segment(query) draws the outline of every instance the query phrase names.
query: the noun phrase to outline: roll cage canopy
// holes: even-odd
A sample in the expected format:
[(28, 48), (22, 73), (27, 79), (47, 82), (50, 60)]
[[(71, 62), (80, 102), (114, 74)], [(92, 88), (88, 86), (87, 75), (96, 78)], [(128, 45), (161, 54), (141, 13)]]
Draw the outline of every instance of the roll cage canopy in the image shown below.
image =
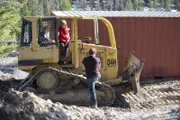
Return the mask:
[[(24, 20), (32, 22), (32, 27), (33, 25), (33, 23), (34, 23), (34, 27), (36, 24), (36, 28), (38, 25), (37, 25), (39, 20), (48, 19), (46, 20), (51, 19), (57, 19), (55, 20), (62, 19), (68, 19), (72, 20), (72, 24), (73, 24), (75, 25), (71, 25), (73, 26), (73, 30), (72, 28), (71, 30), (75, 37), (76, 35), (74, 34), (77, 34), (77, 20), (96, 20), (94, 19), (102, 21), (106, 26), (108, 31), (110, 44), (111, 47), (116, 47), (116, 42), (113, 28), (112, 24), (105, 18), (104, 17), (96, 16), (95, 17), (89, 16), (27, 16), (23, 18)], [(34, 36), (35, 39), (40, 38), (37, 36), (39, 35), (35, 35), (35, 36), (33, 35)], [(72, 38), (72, 40), (75, 40), (75, 38)], [(34, 30), (38, 32), (37, 33), (40, 31), (36, 30)], [(35, 24), (34, 22), (36, 22)], [(32, 31), (32, 35), (33, 33)], [(56, 24), (57, 26), (57, 23)], [(32, 38), (33, 40), (33, 37)], [(35, 37), (36, 37), (38, 37), (36, 38)]]

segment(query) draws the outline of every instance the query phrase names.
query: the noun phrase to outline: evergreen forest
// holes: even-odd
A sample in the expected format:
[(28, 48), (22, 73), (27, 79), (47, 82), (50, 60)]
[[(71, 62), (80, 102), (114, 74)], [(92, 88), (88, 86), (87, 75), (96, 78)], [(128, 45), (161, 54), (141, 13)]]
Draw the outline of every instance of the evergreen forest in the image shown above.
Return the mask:
[(50, 11), (53, 10), (67, 11), (72, 10), (101, 10), (112, 11), (110, 10), (119, 11), (142, 11), (146, 8), (148, 8), (150, 12), (151, 11), (169, 11), (173, 10), (180, 11), (180, 0), (0, 0), (0, 53), (0, 57), (4, 55), (3, 54), (11, 51), (16, 47), (16, 41), (18, 41), (20, 37), (21, 24), (21, 20), (22, 16), (25, 16), (50, 15)]

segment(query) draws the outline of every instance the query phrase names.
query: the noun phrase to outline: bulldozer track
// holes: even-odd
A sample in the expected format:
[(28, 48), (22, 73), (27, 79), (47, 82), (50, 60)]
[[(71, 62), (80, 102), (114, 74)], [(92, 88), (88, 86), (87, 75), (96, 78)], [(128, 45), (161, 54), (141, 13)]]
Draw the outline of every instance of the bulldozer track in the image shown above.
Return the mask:
[(121, 95), (126, 99), (127, 103), (128, 102), (131, 109), (136, 109), (134, 110), (140, 109), (144, 109), (153, 108), (155, 106), (161, 105), (176, 104), (180, 105), (180, 91), (179, 84), (173, 84), (169, 87), (165, 85), (160, 87), (159, 86), (154, 84), (155, 85), (145, 86), (141, 88), (141, 89), (143, 93), (143, 96), (138, 96), (134, 94), (131, 92), (124, 94)]
[[(68, 71), (61, 70), (51, 67), (45, 67), (39, 70), (32, 76), (31, 77), (29, 76), (23, 81), (22, 82), (20, 86), (19, 85), (19, 90), (23, 90), (23, 88), (25, 88), (27, 86), (36, 79), (37, 76), (38, 78), (39, 73), (40, 73), (45, 70), (50, 70), (48, 71), (54, 72), (59, 75), (61, 74), (64, 75), (78, 79), (82, 82), (86, 83), (86, 77), (85, 77), (82, 75), (77, 74), (70, 72), (66, 72)], [(109, 85), (103, 82), (98, 82), (100, 81), (96, 82), (96, 86), (100, 88), (102, 89), (100, 90), (106, 91), (106, 98), (107, 96), (106, 100), (105, 100), (103, 105), (109, 106), (113, 104), (115, 99), (116, 99), (115, 90)]]
[[(172, 82), (170, 86), (164, 85), (162, 80), (162, 86), (161, 84), (160, 86), (161, 82), (157, 81), (157, 85), (155, 80), (152, 84), (148, 82), (148, 84), (147, 84), (144, 82), (145, 85), (141, 89), (143, 93), (143, 96), (139, 96), (134, 94), (132, 91), (127, 93), (121, 94), (125, 100), (128, 104), (128, 108), (133, 109), (131, 110), (143, 109), (147, 109), (152, 108), (159, 105), (177, 104), (180, 105), (180, 87), (179, 89), (180, 84), (175, 82), (176, 83)], [(43, 68), (38, 71), (30, 78), (24, 80), (22, 85), (20, 86), (20, 90), (24, 87), (38, 75), (38, 73), (45, 69), (51, 70), (56, 72), (59, 74), (63, 74), (68, 76), (72, 76), (75, 78), (77, 78), (84, 82), (86, 81), (86, 77), (82, 76), (83, 75), (76, 74), (50, 67), (45, 67), (47, 68)], [(95, 85), (98, 86), (102, 86), (104, 90), (108, 91), (108, 97), (109, 97), (105, 104), (106, 105), (112, 105), (115, 99), (118, 99), (118, 97), (116, 97), (114, 89), (109, 85), (101, 82), (99, 82)], [(120, 100), (122, 98), (121, 96)], [(167, 82), (166, 80), (165, 82)]]

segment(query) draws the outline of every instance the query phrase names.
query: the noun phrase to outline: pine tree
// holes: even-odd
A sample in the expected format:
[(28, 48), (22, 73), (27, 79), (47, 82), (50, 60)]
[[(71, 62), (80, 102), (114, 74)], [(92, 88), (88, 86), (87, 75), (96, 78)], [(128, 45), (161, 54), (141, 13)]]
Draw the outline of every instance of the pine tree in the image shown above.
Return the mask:
[(104, 2), (103, 1), (105, 0), (100, 0), (100, 9), (102, 10), (106, 9), (104, 7)]
[(137, 0), (132, 0), (133, 5), (133, 9), (136, 10), (138, 10), (139, 6), (139, 1)]
[(120, 8), (120, 0), (115, 0), (115, 9), (113, 10), (119, 10)]
[(177, 10), (180, 11), (180, 0), (177, 6)]
[(164, 0), (160, 0), (161, 7), (164, 8), (165, 4)]
[(96, 0), (96, 2), (95, 7), (98, 12), (100, 9), (100, 0)]
[(153, 8), (154, 1), (153, 3), (152, 0), (148, 0), (149, 7), (152, 8)]
[(55, 0), (55, 10), (59, 10), (60, 9), (59, 6), (60, 8), (59, 0)]
[(176, 10), (180, 11), (180, 0), (175, 0), (175, 6)]
[(125, 10), (124, 1), (125, 0), (120, 0), (119, 7), (120, 12), (121, 11)]
[(141, 10), (143, 10), (143, 5), (144, 1), (142, 0), (138, 0), (138, 8), (139, 12)]
[(111, 11), (113, 10), (113, 1), (109, 1), (108, 10)]
[(43, 15), (45, 16), (50, 15), (50, 8), (51, 8), (49, 0), (43, 0)]
[(19, 16), (20, 11), (19, 13), (19, 7), (20, 7), (17, 3), (17, 1), (11, 0), (12, 1), (7, 1), (7, 3), (5, 3), (1, 1), (0, 6), (1, 6), (0, 9), (0, 24), (1, 22), (0, 26), (1, 30), (0, 35), (0, 45), (1, 43), (0, 50), (0, 57), (5, 53), (12, 51), (16, 46), (17, 45), (13, 44), (8, 45), (7, 43), (13, 42), (16, 38), (16, 35), (19, 28), (20, 14)]
[(133, 10), (133, 5), (131, 0), (126, 0), (125, 5), (125, 10), (131, 10), (129, 11)]
[(72, 9), (71, 4), (69, 0), (61, 0), (60, 5), (60, 10), (63, 11), (67, 11)]
[(86, 0), (81, 0), (81, 5), (83, 10), (86, 10), (87, 4), (86, 5)]
[(153, 0), (153, 6), (156, 11), (157, 8), (157, 0)]
[(95, 8), (94, 0), (90, 0), (90, 7), (92, 11), (94, 7)]
[(27, 0), (23, 5), (23, 7), (21, 9), (21, 15), (24, 16), (32, 16), (43, 15), (44, 11), (43, 13), (43, 5), (38, 1), (40, 0)]
[(170, 0), (165, 0), (165, 9), (166, 11), (170, 11), (171, 10), (170, 5)]
[(180, 11), (180, 0), (179, 3), (177, 5), (177, 10)]

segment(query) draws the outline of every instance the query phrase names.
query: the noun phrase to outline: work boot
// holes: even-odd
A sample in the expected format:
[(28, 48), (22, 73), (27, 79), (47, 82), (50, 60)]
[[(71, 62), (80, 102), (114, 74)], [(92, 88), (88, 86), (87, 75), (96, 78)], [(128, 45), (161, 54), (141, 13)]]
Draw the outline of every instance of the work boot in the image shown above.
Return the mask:
[(97, 107), (98, 109), (97, 104), (93, 105), (90, 107), (97, 109)]

